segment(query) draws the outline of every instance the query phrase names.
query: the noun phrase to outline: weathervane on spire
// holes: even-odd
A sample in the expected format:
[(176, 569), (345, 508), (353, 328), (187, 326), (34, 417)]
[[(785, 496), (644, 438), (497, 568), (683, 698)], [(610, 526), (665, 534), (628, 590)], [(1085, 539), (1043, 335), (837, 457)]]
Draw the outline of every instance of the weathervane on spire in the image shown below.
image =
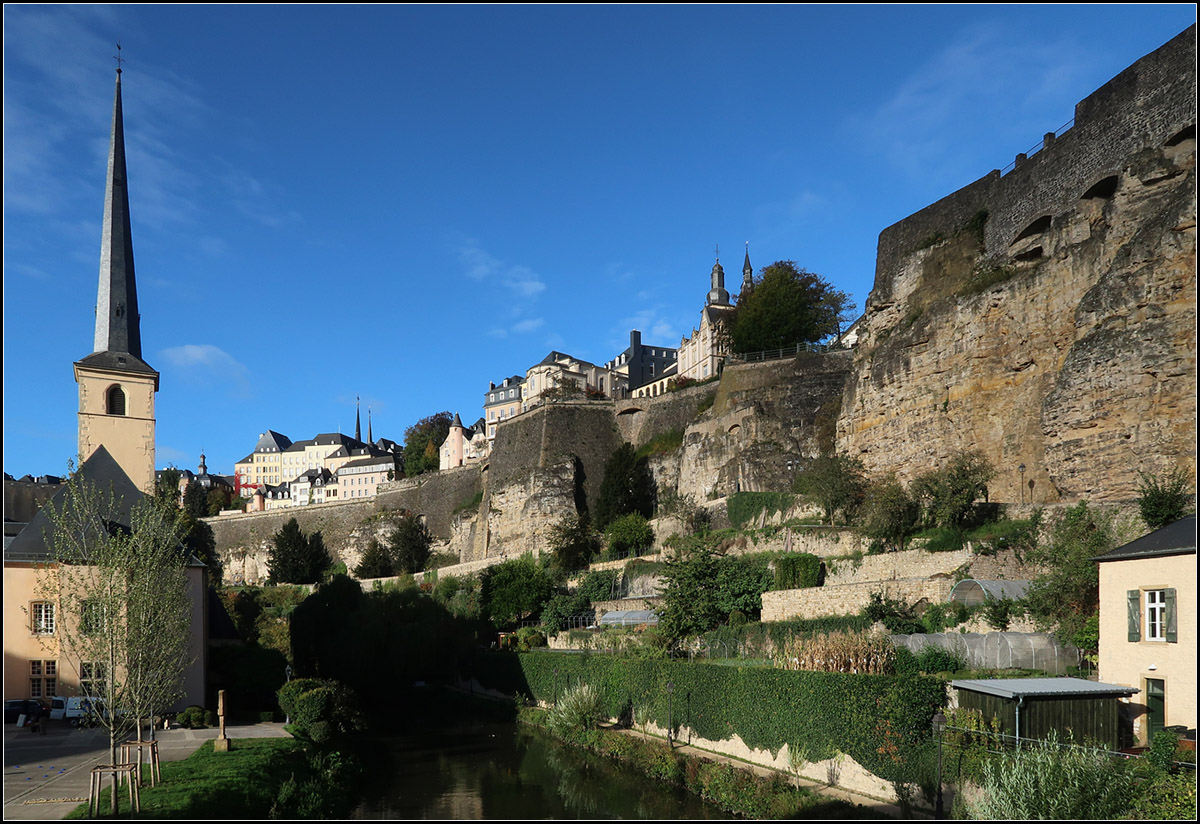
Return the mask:
[(119, 54), (113, 56), (117, 63), (117, 72), (119, 75), (122, 71), (121, 64), (126, 61), (122, 58), (120, 53), (122, 47), (118, 41), (116, 45)]
[(719, 261), (719, 245), (718, 243), (715, 247), (715, 256), (717, 261)]

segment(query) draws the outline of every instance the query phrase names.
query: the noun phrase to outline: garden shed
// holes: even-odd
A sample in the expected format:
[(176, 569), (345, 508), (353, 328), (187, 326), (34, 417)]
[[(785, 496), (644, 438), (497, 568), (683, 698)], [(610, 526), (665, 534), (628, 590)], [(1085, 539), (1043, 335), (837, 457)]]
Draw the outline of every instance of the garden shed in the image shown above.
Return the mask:
[(1030, 582), (1026, 580), (993, 580), (965, 579), (955, 584), (948, 597), (948, 601), (958, 601), (970, 606), (979, 605), (987, 601), (1005, 599), (1018, 600), (1024, 597)]
[(957, 691), (959, 707), (980, 710), (985, 718), (996, 717), (1002, 734), (1027, 739), (1044, 737), (1051, 731), (1057, 731), (1062, 739), (1072, 737), (1076, 743), (1092, 741), (1115, 751), (1119, 745), (1119, 699), (1131, 696), (1139, 691), (1134, 688), (1073, 678), (1020, 678), (1016, 679), (957, 680), (950, 683)]

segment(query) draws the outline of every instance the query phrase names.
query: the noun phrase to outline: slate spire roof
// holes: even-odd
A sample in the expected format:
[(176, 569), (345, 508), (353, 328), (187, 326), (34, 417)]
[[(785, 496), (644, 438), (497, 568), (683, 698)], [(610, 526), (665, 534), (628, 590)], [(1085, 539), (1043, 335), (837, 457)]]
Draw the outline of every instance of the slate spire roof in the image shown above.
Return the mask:
[(80, 361), (83, 365), (127, 371), (158, 373), (143, 361), (131, 231), (122, 110), (121, 71), (118, 67), (116, 80), (108, 162), (95, 324), (94, 348), (92, 354)]

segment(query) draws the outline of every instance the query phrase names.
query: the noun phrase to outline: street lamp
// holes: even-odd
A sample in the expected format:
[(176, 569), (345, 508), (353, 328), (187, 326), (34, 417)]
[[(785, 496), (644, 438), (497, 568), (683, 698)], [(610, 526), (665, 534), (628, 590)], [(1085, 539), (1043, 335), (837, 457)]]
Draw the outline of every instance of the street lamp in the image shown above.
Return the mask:
[[(293, 670), (290, 664), (285, 666), (285, 684), (290, 682), (292, 676)], [(285, 723), (290, 725), (290, 713), (285, 713)]]
[(940, 820), (944, 818), (942, 775), (942, 740), (944, 731), (947, 725), (946, 717), (940, 712), (933, 716), (932, 722), (933, 730), (937, 736), (938, 750), (938, 766), (937, 789), (935, 812), (935, 818)]
[(1021, 485), (1021, 503), (1024, 504), (1024, 478), (1026, 467), (1024, 463), (1021, 463), (1018, 468), (1021, 478), (1020, 487)]
[(672, 706), (673, 682), (669, 681), (666, 687), (668, 695), (668, 722), (667, 737), (669, 745), (673, 746), (673, 719)]

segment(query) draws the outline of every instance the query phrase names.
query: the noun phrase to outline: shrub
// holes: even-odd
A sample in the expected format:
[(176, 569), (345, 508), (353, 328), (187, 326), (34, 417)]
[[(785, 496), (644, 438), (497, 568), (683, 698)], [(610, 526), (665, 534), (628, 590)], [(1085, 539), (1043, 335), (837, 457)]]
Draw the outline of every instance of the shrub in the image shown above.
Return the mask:
[(203, 725), (209, 727), (214, 727), (218, 725), (218, 718), (216, 713), (212, 710), (203, 710)]
[(964, 811), (970, 818), (1001, 820), (1060, 819), (1114, 820), (1125, 815), (1135, 788), (1132, 773), (1101, 750), (1079, 747), (1061, 747), (1056, 732), (1051, 732), (1045, 741), (1031, 742), (1018, 751), (1001, 755), (985, 763), (978, 798), (963, 803)]
[(791, 507), (795, 499), (793, 494), (774, 492), (738, 492), (728, 498), (726, 503), (729, 520), (734, 529), (742, 529), (753, 519), (757, 518), (764, 511), (768, 514), (785, 511)]
[(795, 553), (779, 557), (774, 562), (774, 590), (782, 590), (814, 587), (821, 585), (821, 559), (809, 553)]
[(295, 716), (297, 712), (297, 701), (303, 693), (321, 686), (323, 682), (319, 679), (307, 678), (298, 678), (290, 681), (280, 688), (277, 693), (279, 705), (282, 712), (289, 716)]
[(654, 534), (645, 517), (638, 513), (632, 513), (613, 520), (604, 531), (610, 553), (614, 559), (640, 555), (647, 549), (653, 546)]
[(295, 703), (294, 725), (298, 733), (318, 744), (327, 744), (342, 737), (365, 728), (365, 723), (360, 710), (357, 695), (348, 687), (337, 681), (323, 681), (322, 685), (301, 693)]
[(1189, 476), (1181, 470), (1174, 469), (1159, 477), (1152, 476), (1145, 473), (1139, 473), (1140, 478), (1138, 503), (1142, 519), (1150, 529), (1155, 530), (1174, 522), (1187, 513), (1189, 497), (1187, 491)]
[(549, 717), (550, 728), (559, 736), (584, 730), (594, 729), (606, 717), (601, 694), (587, 683), (581, 683), (567, 690), (550, 712)]
[(518, 647), (517, 648), (519, 652), (527, 652), (534, 648), (545, 647), (547, 643), (546, 635), (534, 627), (523, 627), (517, 630)]
[(203, 729), (205, 726), (205, 712), (203, 708), (198, 705), (192, 705), (179, 713), (176, 719), (178, 724), (188, 729)]

